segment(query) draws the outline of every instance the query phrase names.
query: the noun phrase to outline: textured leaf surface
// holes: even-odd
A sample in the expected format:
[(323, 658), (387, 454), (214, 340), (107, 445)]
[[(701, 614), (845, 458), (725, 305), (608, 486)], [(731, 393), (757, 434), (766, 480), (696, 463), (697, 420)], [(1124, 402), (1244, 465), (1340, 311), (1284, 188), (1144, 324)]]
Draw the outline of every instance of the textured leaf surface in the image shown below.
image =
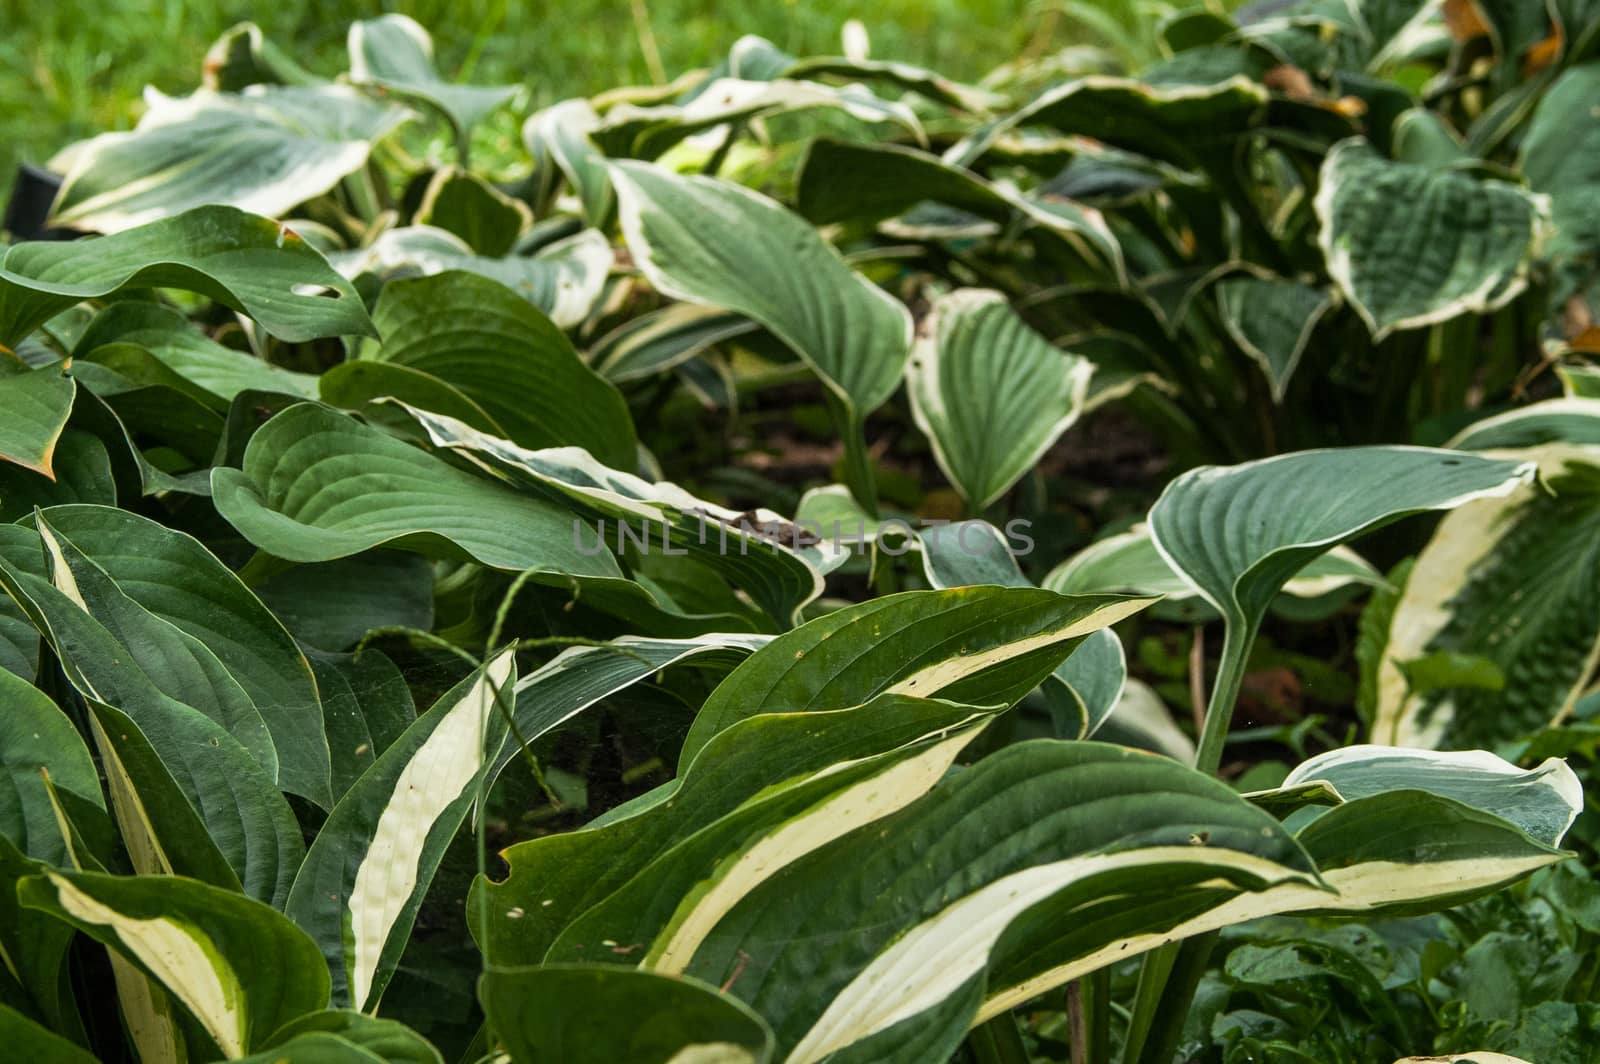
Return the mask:
[(373, 329), (357, 293), (302, 238), (268, 219), (225, 206), (205, 206), (113, 236), (62, 243), (26, 243), (13, 246), (0, 259), (0, 343), (13, 345), (55, 314), (83, 300), (136, 288), (171, 287), (197, 292), (256, 319), (271, 334), (292, 342), (328, 336), (369, 335)]
[(6, 709), (0, 716), (0, 801), (0, 832), (25, 855), (52, 865), (67, 864), (66, 848), (46, 786), (46, 775), (54, 788), (104, 813), (105, 806), (95, 765), (69, 717), (38, 689), (12, 673), (0, 669), (0, 702)]
[(280, 217), (297, 205), (325, 193), (346, 176), (363, 167), (373, 144), (395, 129), (406, 118), (406, 110), (368, 99), (347, 86), (321, 85), (310, 87), (257, 86), (236, 95), (201, 91), (181, 100), (158, 96), (134, 132), (104, 134), (74, 148), (68, 173), (53, 207), (54, 224), (103, 232), (118, 232), (210, 204), (223, 204), (268, 217)]
[(773, 640), (731, 673), (706, 700), (687, 737), (679, 764), (688, 765), (712, 736), (739, 720), (760, 713), (831, 709), (862, 703), (883, 692), (948, 698), (976, 705), (1016, 702), (1042, 680), (1087, 636), (1144, 608), (1151, 600), (1111, 596), (1061, 596), (1039, 589), (978, 586), (939, 591), (906, 592), (847, 607), (810, 622)]
[(552, 505), (452, 467), (433, 455), (315, 404), (300, 404), (275, 417), (249, 440), (242, 469), (213, 469), (213, 497), (219, 511), (255, 545), (277, 557), (300, 562), (330, 561), (384, 545), (436, 555), (467, 557), (489, 566), (519, 571), (532, 568), (589, 576), (619, 576), (608, 550), (585, 556), (575, 548), (573, 516)]
[(201, 883), (174, 877), (117, 877), (88, 873), (51, 872), (22, 882), (19, 889), (24, 905), (68, 922), (117, 951), (174, 995), (229, 1058), (242, 1056), (288, 1021), (325, 1005), (328, 991), (327, 973), (313, 942), (287, 919), (264, 904)]
[(920, 325), (906, 380), (917, 422), (931, 442), (940, 466), (972, 508), (980, 511), (1003, 495), (1083, 412), (1093, 367), (1087, 359), (1055, 348), (1019, 318), (999, 292), (963, 288), (939, 298)]
[[(49, 365), (0, 377), (0, 453), (0, 458), (54, 479), (53, 456), (74, 402), (77, 387), (64, 365)], [(0, 289), (0, 301), (5, 293)]]
[(1228, 619), (1253, 625), (1291, 576), (1317, 555), (1352, 537), (1416, 512), (1449, 509), (1477, 498), (1506, 495), (1534, 476), (1532, 463), (1488, 459), (1466, 453), (1414, 447), (1355, 447), (1300, 452), (1229, 467), (1201, 467), (1170, 483), (1149, 514), (1154, 542), (1167, 562)]
[(384, 287), (373, 320), (384, 340), (367, 351), (369, 356), (434, 375), (477, 403), (510, 440), (530, 449), (561, 444), (583, 447), (605, 464), (626, 469), (636, 462), (637, 441), (626, 404), (618, 391), (584, 364), (563, 333), (540, 311), (500, 283), (471, 273), (449, 272), (430, 277), (395, 281)]
[(1513, 184), (1477, 179), (1461, 172), (1386, 160), (1362, 139), (1351, 139), (1338, 144), (1324, 160), (1315, 205), (1320, 224), (1319, 240), (1329, 274), (1378, 339), (1397, 329), (1415, 328), (1467, 313), (1486, 313), (1504, 305), (1526, 287), (1528, 267), (1547, 225), (1548, 205)]
[(509, 700), (516, 669), (511, 652), (504, 652), (449, 691), (398, 738), (343, 796), (313, 843), (291, 890), (285, 912), (314, 939), (333, 974), (333, 1002), (370, 1012), (394, 972), (420, 906), (446, 848), (473, 802), (476, 784), (505, 731), (495, 700)]
[(461, 137), (488, 114), (508, 102), (517, 90), (515, 86), (482, 87), (453, 85), (440, 78), (434, 66), (432, 39), (414, 19), (398, 13), (353, 23), (348, 36), (351, 80), (357, 84), (377, 86), (407, 97), (417, 98), (441, 110)]
[(811, 226), (770, 199), (736, 185), (702, 177), (679, 177), (647, 164), (616, 162), (611, 172), (620, 199), (622, 228), (636, 261), (656, 289), (675, 298), (736, 311), (758, 322), (795, 350), (860, 417), (881, 404), (897, 386), (911, 342), (911, 320), (906, 308), (847, 267)]
[(698, 981), (659, 975), (619, 966), (558, 966), (490, 969), (481, 979), (479, 991), (491, 1030), (502, 1040), (514, 1064), (543, 1064), (547, 1061), (626, 1061), (630, 1064), (764, 1064), (772, 1059), (772, 1035), (760, 1017), (741, 1003)]
[(1317, 324), (1333, 305), (1332, 295), (1320, 289), (1296, 281), (1272, 278), (1239, 277), (1225, 279), (1217, 285), (1217, 298), (1224, 325), (1243, 350), (1260, 364), (1270, 384), (1274, 398), (1281, 402), (1290, 380)]
[[(1401, 745), (1450, 748), (1491, 747), (1569, 717), (1590, 682), (1600, 649), (1600, 448), (1553, 444), (1515, 454), (1538, 461), (1544, 484), (1523, 486), (1510, 495), (1467, 504), (1446, 517), (1418, 559), (1392, 617), (1378, 675), (1378, 708), (1373, 734), (1377, 740)], [(1504, 680), (1498, 687), (1416, 689), (1406, 678), (1407, 663), (1439, 652), (1456, 654), (1491, 663)]]

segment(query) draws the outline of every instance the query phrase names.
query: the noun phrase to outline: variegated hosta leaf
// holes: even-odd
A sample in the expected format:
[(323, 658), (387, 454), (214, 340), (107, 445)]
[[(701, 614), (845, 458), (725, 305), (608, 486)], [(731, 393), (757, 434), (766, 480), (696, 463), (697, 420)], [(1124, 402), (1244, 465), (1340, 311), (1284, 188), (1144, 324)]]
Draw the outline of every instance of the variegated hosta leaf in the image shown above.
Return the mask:
[(170, 98), (147, 92), (147, 113), (133, 132), (104, 134), (69, 149), (64, 161), (71, 164), (53, 207), (53, 224), (103, 232), (118, 232), (210, 204), (223, 204), (268, 217), (281, 217), (297, 205), (321, 195), (366, 164), (369, 151), (408, 117), (406, 109), (370, 99), (348, 86), (320, 85), (305, 87), (253, 86), (239, 94), (199, 91), (186, 98)]
[(1545, 400), (1479, 420), (1465, 428), (1449, 441), (1448, 446), (1462, 450), (1483, 451), (1499, 449), (1535, 447), (1546, 444), (1600, 445), (1600, 399), (1573, 395), (1567, 397)]
[(602, 293), (613, 259), (612, 248), (600, 232), (590, 229), (549, 245), (530, 256), (514, 255), (498, 258), (475, 255), (468, 244), (445, 230), (420, 225), (388, 230), (366, 249), (332, 254), (330, 260), (341, 273), (352, 279), (368, 274), (383, 278), (433, 275), (449, 270), (465, 270), (500, 282), (546, 313), (559, 327), (572, 328), (587, 318)]
[(906, 378), (915, 419), (931, 443), (941, 469), (974, 510), (982, 510), (1003, 495), (1084, 411), (1093, 365), (1084, 357), (1057, 349), (1033, 330), (1010, 308), (1001, 292), (963, 288), (940, 297), (920, 324)]
[(607, 379), (617, 383), (655, 375), (680, 365), (719, 343), (758, 332), (760, 326), (739, 315), (686, 303), (674, 303), (629, 320), (599, 339), (589, 350), (589, 362)]
[(1054, 902), (1038, 907), (1007, 931), (978, 1018), (994, 1016), (1066, 981), (1178, 939), (1270, 915), (1300, 913), (1403, 915), (1446, 908), (1500, 887), (1568, 856), (1554, 847), (1582, 805), (1575, 774), (1558, 760), (1527, 773), (1487, 753), (1452, 754), (1357, 746), (1310, 761), (1277, 791), (1250, 796), (1256, 802), (1314, 785), (1325, 788), (1317, 779), (1336, 778), (1352, 797), (1329, 809), (1301, 806), (1287, 824), (1322, 876), (1322, 885), (1291, 880), (1253, 892), (1237, 892), (1219, 884), (1170, 895), (1131, 893), (1121, 914), (1100, 916), (1110, 934), (1104, 942), (1087, 950), (1078, 912)]
[[(1157, 549), (1147, 524), (1136, 525), (1127, 532), (1115, 534), (1094, 542), (1049, 571), (1041, 585), (1062, 594), (1117, 592), (1163, 596), (1155, 609), (1159, 612), (1175, 611), (1187, 620), (1200, 621), (1215, 614), (1193, 587), (1177, 573)], [(1383, 583), (1382, 575), (1352, 549), (1340, 546), (1314, 558), (1287, 581), (1273, 604), (1273, 609), (1298, 615), (1309, 610), (1312, 603), (1348, 588)]]
[[(504, 881), (477, 884), (490, 924), (474, 931), (492, 963), (534, 963), (552, 959), (558, 938), (566, 943), (561, 959), (628, 958), (636, 963), (662, 928), (697, 928), (758, 881), (759, 858), (785, 864), (860, 824), (901, 807), (928, 789), (995, 712), (947, 702), (883, 695), (857, 707), (801, 713), (770, 713), (744, 719), (715, 736), (676, 779), (604, 815), (582, 831), (516, 843), (504, 852), (511, 871)], [(469, 916), (480, 913), (479, 897), (469, 899)], [(692, 889), (703, 880), (715, 890)]]
[[(769, 641), (769, 636), (739, 633), (719, 633), (687, 639), (653, 639), (624, 635), (603, 646), (568, 648), (540, 668), (520, 679), (515, 686), (515, 719), (519, 737), (530, 744), (597, 703), (669, 667), (693, 659), (701, 667), (733, 666)], [(491, 768), (487, 784), (491, 786), (503, 770), (520, 756), (513, 740), (506, 744)]]
[(1600, 94), (1600, 67), (1586, 62), (1564, 71), (1541, 97), (1527, 128), (1520, 147), (1520, 170), (1534, 190), (1549, 195), (1555, 231), (1550, 251), (1558, 257), (1593, 254), (1600, 244), (1600, 126), (1593, 112), (1594, 101)]
[(1187, 85), (1152, 86), (1132, 79), (1094, 75), (1080, 78), (1045, 93), (1001, 122), (989, 124), (945, 154), (948, 161), (969, 165), (989, 149), (999, 137), (1013, 129), (1043, 124), (1069, 134), (1078, 134), (1160, 160), (1194, 166), (1257, 125), (1266, 114), (1269, 95), (1263, 86), (1241, 75), (1207, 86)]
[[(11, 462), (55, 480), (53, 457), (71, 411), (76, 393), (75, 381), (67, 370), (70, 364), (64, 363), (8, 372), (6, 367), (0, 365), (0, 461)], [(0, 309), (4, 306), (5, 289), (0, 286)]]
[[(18, 465), (0, 461), (0, 522), (16, 521), (38, 508), (77, 503), (85, 503), (113, 506), (117, 499), (117, 486), (110, 452), (99, 437), (80, 429), (66, 429), (59, 438), (54, 456), (55, 481)], [(4, 662), (4, 653), (0, 650), (0, 662)]]
[(1522, 1059), (1499, 1053), (1484, 1051), (1465, 1053), (1454, 1053), (1441, 1056), (1415, 1056), (1397, 1060), (1394, 1064), (1532, 1064)]
[(1486, 751), (1443, 752), (1382, 745), (1357, 745), (1326, 751), (1293, 768), (1278, 789), (1285, 792), (1317, 781), (1332, 787), (1342, 801), (1352, 801), (1391, 791), (1418, 790), (1455, 800), (1499, 817), (1546, 846), (1555, 847), (1561, 842), (1584, 803), (1578, 779), (1566, 763), (1553, 757), (1526, 771)]
[(257, 24), (246, 21), (230, 27), (208, 49), (202, 64), (202, 82), (205, 88), (221, 92), (238, 92), (254, 84), (316, 85), (323, 80), (308, 72), (265, 36)]
[(455, 166), (438, 169), (429, 181), (413, 219), (414, 224), (428, 226), (449, 232), (463, 240), (477, 254), (492, 257), (503, 256), (511, 252), (523, 230), (532, 223), (532, 213), (526, 204), (503, 193), (483, 178)]
[(1322, 289), (1288, 279), (1245, 276), (1226, 278), (1217, 284), (1218, 306), (1224, 325), (1236, 343), (1260, 365), (1269, 382), (1274, 399), (1281, 402), (1292, 376), (1317, 324), (1334, 303), (1332, 294)]
[(372, 325), (355, 289), (327, 265), (322, 256), (293, 232), (267, 219), (224, 206), (205, 206), (131, 230), (92, 240), (14, 244), (0, 259), (0, 344), (13, 346), (55, 314), (82, 301), (133, 289), (163, 287), (192, 290), (254, 318), (267, 332), (291, 342), (330, 336), (372, 335)]
[(323, 712), (309, 664), (281, 622), (197, 539), (131, 512), (104, 506), (76, 505), (50, 508), (42, 514), (48, 526), (114, 582), (118, 593), (220, 661), (262, 717), (275, 747), (280, 787), (326, 807), (329, 803), (327, 741), (323, 733)]
[(785, 74), (794, 78), (811, 78), (828, 75), (871, 81), (883, 81), (920, 94), (930, 100), (974, 113), (981, 113), (1005, 104), (1007, 98), (979, 87), (955, 82), (923, 67), (893, 61), (875, 60), (861, 56), (814, 56), (797, 59)]
[(285, 912), (315, 940), (333, 973), (333, 1002), (372, 1012), (394, 972), (420, 906), (446, 848), (476, 797), (478, 783), (495, 755), (506, 730), (503, 712), (510, 710), (515, 673), (514, 655), (507, 649), (449, 691), (392, 744), (339, 801), (313, 843), (290, 892)]
[(58, 867), (67, 863), (67, 850), (47, 787), (53, 787), (59, 799), (72, 802), (74, 809), (103, 822), (106, 808), (95, 766), (71, 719), (42, 692), (18, 676), (0, 668), (0, 735), (0, 825), (0, 834), (11, 841), (22, 854)]
[[(21, 903), (72, 925), (117, 952), (179, 1001), (227, 1058), (240, 1058), (263, 1042), (284, 1023), (327, 1005), (328, 973), (314, 943), (282, 915), (263, 904), (202, 883), (176, 877), (120, 877), (89, 873), (52, 871), (19, 884)], [(196, 1046), (195, 1055), (203, 1058), (205, 1048)]]
[(765, 1064), (772, 1059), (773, 1037), (763, 1020), (743, 1003), (695, 980), (654, 974), (627, 967), (592, 965), (491, 967), (480, 980), (479, 992), (490, 1030), (516, 1064), (538, 1064), (543, 1061), (616, 1061), (631, 1064)]
[(814, 711), (857, 704), (883, 693), (944, 697), (977, 705), (1012, 704), (1032, 690), (1089, 635), (1143, 609), (1152, 599), (1117, 596), (1062, 596), (1041, 589), (979, 586), (935, 591), (912, 591), (883, 597), (835, 611), (776, 638), (733, 671), (707, 698), (685, 741), (679, 765), (688, 765), (713, 736), (739, 720), (761, 713)]
[(401, 1023), (346, 1009), (329, 1008), (301, 1016), (278, 1029), (260, 1052), (242, 1060), (239, 1064), (445, 1064), (444, 1058), (428, 1040)]
[(463, 141), (471, 127), (491, 112), (506, 104), (516, 92), (516, 86), (485, 87), (453, 85), (440, 78), (434, 66), (432, 39), (416, 21), (402, 14), (389, 14), (351, 24), (348, 36), (351, 81), (358, 85), (372, 86), (429, 104), (443, 113)]
[(384, 544), (427, 554), (470, 558), (491, 567), (513, 570), (537, 569), (580, 576), (615, 577), (620, 574), (608, 549), (579, 552), (573, 516), (562, 508), (453, 467), (429, 453), (329, 409), (306, 402), (277, 415), (251, 437), (240, 469), (217, 467), (212, 472), (213, 498), (219, 512), (253, 544), (275, 557), (298, 562), (328, 562)]
[(656, 159), (667, 150), (696, 133), (737, 122), (749, 122), (788, 111), (818, 107), (836, 108), (863, 122), (894, 122), (911, 133), (920, 143), (926, 139), (915, 112), (906, 105), (882, 99), (862, 85), (835, 87), (816, 82), (782, 79), (756, 81), (725, 77), (707, 83), (687, 102), (642, 106), (622, 102), (608, 110), (597, 127), (590, 131), (591, 138), (610, 158)]
[(608, 227), (615, 202), (604, 156), (589, 138), (589, 134), (601, 126), (601, 118), (587, 99), (579, 98), (560, 102), (529, 117), (522, 129), (523, 141), (535, 159), (547, 155), (552, 159), (582, 203), (584, 215), (590, 225), (600, 228)]
[[(1523, 485), (1515, 493), (1467, 504), (1446, 517), (1418, 558), (1392, 616), (1378, 674), (1378, 706), (1372, 732), (1375, 740), (1406, 746), (1443, 747), (1492, 746), (1570, 717), (1600, 661), (1600, 447), (1551, 444), (1529, 450), (1506, 453), (1538, 462), (1542, 484)], [(1442, 653), (1488, 663), (1502, 681), (1501, 685), (1426, 687), (1412, 681), (1409, 664)]]
[(474, 430), (458, 421), (406, 406), (407, 412), (425, 429), (434, 445), (451, 449), (546, 498), (555, 499), (596, 521), (603, 540), (585, 526), (578, 549), (591, 553), (613, 544), (620, 554), (630, 542), (640, 551), (691, 555), (749, 594), (756, 604), (783, 627), (793, 624), (801, 607), (822, 593), (825, 575), (844, 561), (848, 551), (825, 539), (808, 545), (794, 527), (773, 511), (757, 510), (752, 516), (768, 533), (765, 538), (741, 528), (743, 515), (698, 498), (669, 482), (650, 483), (634, 475), (604, 466), (580, 448), (560, 447), (531, 451)]
[[(269, 774), (223, 726), (201, 711), (163, 694), (143, 671), (126, 664), (127, 649), (85, 610), (82, 599), (53, 585), (50, 578), (21, 569), (0, 558), (0, 586), (16, 601), (56, 654), (67, 679), (89, 705), (89, 729), (105, 770), (112, 807), (136, 872), (185, 874), (277, 904), (284, 897), (305, 848), (293, 815)], [(60, 564), (44, 569), (73, 590), (70, 571)], [(117, 698), (119, 706), (106, 705), (107, 697)]]
[(493, 419), (500, 434), (528, 448), (562, 445), (581, 446), (607, 465), (627, 469), (637, 463), (637, 440), (627, 405), (618, 391), (583, 363), (564, 334), (545, 315), (500, 283), (471, 273), (452, 271), (430, 277), (394, 281), (384, 286), (373, 319), (384, 341), (367, 345), (361, 355), (425, 372), (455, 387)]
[(797, 179), (796, 210), (815, 224), (884, 222), (926, 203), (936, 203), (1005, 226), (1018, 216), (1073, 243), (1080, 254), (1102, 265), (1121, 281), (1124, 268), (1120, 246), (1100, 211), (1061, 197), (1031, 198), (935, 155), (906, 146), (889, 144), (865, 144), (822, 139), (810, 146)]
[(1201, 467), (1171, 482), (1149, 512), (1154, 543), (1167, 562), (1232, 624), (1255, 626), (1278, 591), (1311, 559), (1346, 540), (1414, 513), (1450, 509), (1474, 499), (1507, 495), (1534, 476), (1533, 463), (1495, 460), (1466, 453), (1415, 447), (1372, 446), (1298, 452), (1229, 467)]
[[(1127, 678), (1126, 656), (1120, 639), (1109, 627), (1090, 634), (1045, 680), (1042, 689), (1061, 738), (1089, 738), (1118, 706)], [(977, 520), (925, 529), (919, 535), (924, 572), (931, 586), (938, 589), (989, 584), (1010, 587), (1034, 587), (1021, 572), (1009, 541), (997, 528)]]
[(218, 409), (226, 409), (227, 403), (242, 391), (251, 390), (281, 393), (311, 399), (317, 395), (317, 377), (281, 368), (261, 358), (217, 343), (192, 326), (180, 312), (156, 303), (127, 301), (112, 303), (96, 315), (74, 345), (75, 357), (89, 357), (100, 347), (114, 343), (136, 343), (167, 368), (212, 397)]
[[(678, 177), (651, 165), (634, 162), (614, 163), (610, 172), (619, 197), (621, 226), (631, 253), (653, 286), (673, 298), (736, 311), (764, 326), (803, 358), (820, 376), (840, 403), (853, 429), (845, 434), (858, 462), (865, 462), (858, 423), (895, 391), (909, 353), (912, 328), (910, 314), (901, 303), (849, 268), (811, 225), (768, 198), (737, 185), (704, 177)], [(741, 240), (724, 239), (731, 230), (741, 233)]]
[(1317, 892), (1316, 871), (1283, 827), (1220, 783), (1164, 758), (1099, 744), (1040, 741), (1010, 746), (937, 784), (923, 799), (796, 862), (760, 882), (698, 943), (687, 974), (725, 984), (771, 1023), (787, 1064), (809, 1064), (840, 1052), (839, 1060), (942, 1059), (961, 1041), (978, 1008), (989, 970), (1012, 922), (1040, 904), (1052, 904), (1085, 952), (1109, 944), (1137, 925), (1167, 927), (1179, 920), (1192, 891), (1205, 896), (1293, 883)]
[(1378, 340), (1393, 331), (1419, 327), (1467, 313), (1488, 313), (1509, 302), (1526, 287), (1529, 264), (1537, 253), (1548, 224), (1548, 202), (1507, 182), (1475, 179), (1466, 173), (1386, 160), (1363, 139), (1341, 141), (1324, 159), (1315, 204), (1320, 224), (1319, 240), (1329, 274)]

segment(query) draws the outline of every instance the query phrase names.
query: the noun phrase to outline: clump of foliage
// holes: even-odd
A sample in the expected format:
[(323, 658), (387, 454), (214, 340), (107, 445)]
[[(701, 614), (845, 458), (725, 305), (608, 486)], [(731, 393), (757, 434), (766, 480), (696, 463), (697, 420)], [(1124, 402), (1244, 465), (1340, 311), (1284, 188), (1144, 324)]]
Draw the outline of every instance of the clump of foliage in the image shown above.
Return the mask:
[[(248, 24), (218, 40), (190, 97), (152, 96), (140, 127), (67, 147), (47, 231), (0, 256), (0, 891), (0, 1024), (21, 1059), (328, 1061), (1210, 1061), (1577, 1060), (1598, 1035), (1594, 825), (1580, 815), (1600, 733), (1600, 374), (1596, 370), (1599, 13), (1580, 0), (1541, 7), (1373, 0), (1180, 13), (1158, 27), (1160, 59), (1131, 77), (1056, 61), (1009, 65), (977, 86), (876, 57), (856, 32), (841, 56), (797, 57), (748, 37), (712, 70), (538, 110), (522, 127), (526, 156), (475, 169), (473, 132), (517, 93), (441, 79), (424, 29), (400, 15), (355, 24), (347, 76), (322, 80)], [(1069, 457), (1113, 440), (1144, 454), (1145, 471), (1101, 480)]]

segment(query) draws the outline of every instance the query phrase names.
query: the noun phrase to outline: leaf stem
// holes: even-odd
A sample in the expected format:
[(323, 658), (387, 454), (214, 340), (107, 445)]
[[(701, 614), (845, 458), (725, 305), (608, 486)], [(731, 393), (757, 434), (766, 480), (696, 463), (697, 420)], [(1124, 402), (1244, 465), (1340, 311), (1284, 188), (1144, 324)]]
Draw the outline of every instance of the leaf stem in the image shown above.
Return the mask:
[(1216, 679), (1207, 705), (1205, 721), (1196, 757), (1195, 768), (1208, 775), (1216, 775), (1220, 765), (1224, 744), (1242, 682), (1258, 623), (1240, 618), (1228, 618), (1225, 622), (1223, 645)]

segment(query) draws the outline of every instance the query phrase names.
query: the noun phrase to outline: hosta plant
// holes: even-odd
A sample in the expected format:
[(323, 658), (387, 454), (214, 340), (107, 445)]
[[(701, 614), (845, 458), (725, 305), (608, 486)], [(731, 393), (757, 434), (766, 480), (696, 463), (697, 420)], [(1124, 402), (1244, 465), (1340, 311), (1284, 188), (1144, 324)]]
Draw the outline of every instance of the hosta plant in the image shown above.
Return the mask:
[[(1365, 1059), (1518, 1051), (1534, 1023), (1594, 1025), (1594, 965), (1578, 959), (1503, 1010), (1480, 987), (1499, 956), (1479, 924), (1508, 904), (1574, 958), (1600, 929), (1584, 893), (1594, 849), (1582, 785), (1596, 754), (1598, 414), (1592, 351), (1595, 14), (1577, 2), (1525, 16), (1464, 6), (1367, 2), (1168, 18), (1150, 69), (1061, 79), (1024, 99), (1005, 76), (975, 87), (865, 53), (800, 58), (748, 37), (706, 71), (525, 114), (520, 146), (488, 151), (522, 93), (442, 79), (423, 28), (394, 14), (352, 26), (348, 71), (323, 79), (245, 24), (217, 42), (190, 97), (152, 95), (140, 126), (65, 148), (50, 240), (0, 250), (0, 899), (0, 1022), (23, 1059), (177, 1061), (913, 1061)], [(1081, 497), (1054, 470), (1119, 416), (1164, 447), (1158, 480)], [(1315, 688), (1326, 713), (1279, 712), (1271, 683)], [(1361, 948), (1428, 939), (1413, 974)], [(1307, 996), (1355, 994), (1325, 1031)]]

